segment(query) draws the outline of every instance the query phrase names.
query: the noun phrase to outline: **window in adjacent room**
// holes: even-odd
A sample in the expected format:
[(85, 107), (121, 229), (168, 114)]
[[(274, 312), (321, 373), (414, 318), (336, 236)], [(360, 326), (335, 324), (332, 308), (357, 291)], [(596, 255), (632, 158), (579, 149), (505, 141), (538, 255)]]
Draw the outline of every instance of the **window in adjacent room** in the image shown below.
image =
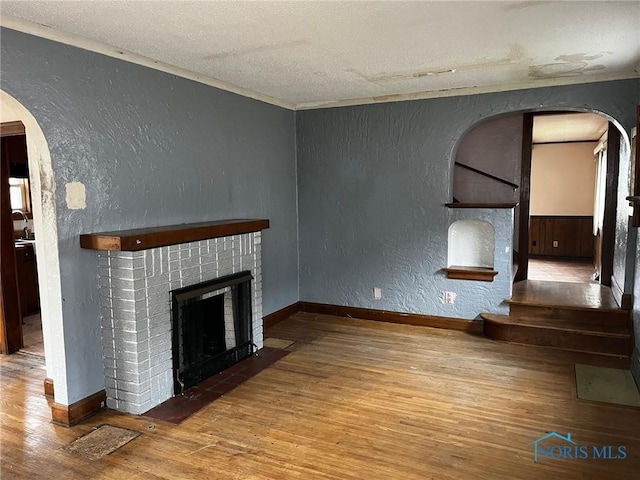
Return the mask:
[(13, 210), (19, 210), (25, 213), (30, 213), (31, 209), (30, 207), (29, 188), (28, 179), (24, 178), (17, 178), (9, 177), (10, 198), (11, 208)]

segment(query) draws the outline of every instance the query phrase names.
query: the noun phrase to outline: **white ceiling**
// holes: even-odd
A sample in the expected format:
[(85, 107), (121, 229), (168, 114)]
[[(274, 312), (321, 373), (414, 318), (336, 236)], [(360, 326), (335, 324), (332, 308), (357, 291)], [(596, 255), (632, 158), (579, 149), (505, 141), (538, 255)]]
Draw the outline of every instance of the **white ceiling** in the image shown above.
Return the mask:
[(597, 114), (585, 113), (570, 113), (566, 114), (549, 114), (534, 116), (533, 135), (533, 143), (569, 142), (574, 141), (598, 141), (602, 135), (606, 132), (608, 126), (608, 122), (606, 118)]
[(384, 1), (176, 1), (88, 0), (78, 1), (0, 1), (2, 25), (175, 73), (289, 108), (308, 108), (510, 89), (640, 76), (640, 1), (608, 1), (567, 2), (549, 1), (478, 2)]

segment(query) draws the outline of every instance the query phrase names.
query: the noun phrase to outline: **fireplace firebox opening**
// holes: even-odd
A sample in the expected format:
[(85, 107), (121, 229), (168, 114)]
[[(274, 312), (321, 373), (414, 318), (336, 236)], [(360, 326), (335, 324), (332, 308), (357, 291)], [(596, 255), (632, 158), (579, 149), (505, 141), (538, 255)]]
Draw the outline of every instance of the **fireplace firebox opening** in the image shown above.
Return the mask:
[(248, 270), (172, 291), (172, 339), (174, 382), (174, 394), (181, 394), (185, 389), (193, 386), (250, 356), (253, 352), (251, 300), (251, 281), (253, 277)]

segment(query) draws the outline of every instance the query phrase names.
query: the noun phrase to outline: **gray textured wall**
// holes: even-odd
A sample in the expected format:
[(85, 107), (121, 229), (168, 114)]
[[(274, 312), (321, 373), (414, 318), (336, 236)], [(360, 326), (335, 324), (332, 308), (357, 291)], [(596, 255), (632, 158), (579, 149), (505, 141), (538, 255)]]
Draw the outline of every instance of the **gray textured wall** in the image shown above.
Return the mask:
[(635, 339), (635, 345), (632, 360), (631, 370), (633, 373), (637, 384), (640, 388), (640, 267), (640, 239), (636, 238), (634, 243), (633, 241), (633, 250), (636, 262), (633, 291), (634, 302), (632, 315)]
[[(627, 164), (621, 164), (618, 177), (618, 191), (617, 202), (619, 206), (616, 217), (613, 274), (613, 280), (612, 284), (614, 293), (622, 292), (631, 294), (634, 287), (634, 275), (625, 275), (625, 271), (633, 271), (636, 267), (635, 250), (637, 233), (637, 229), (631, 228), (631, 221), (629, 215), (627, 196), (632, 195), (631, 162)], [(630, 158), (630, 145), (622, 137), (620, 148), (620, 159)], [(619, 297), (617, 301), (622, 301)]]
[[(454, 160), (519, 185), (521, 180), (523, 117), (522, 113), (493, 118), (476, 126), (466, 133), (459, 143)], [(454, 167), (453, 189), (453, 196), (462, 202), (478, 202), (517, 203), (520, 197), (519, 190), (458, 166)]]
[[(516, 184), (520, 186), (521, 178), (523, 129), (523, 113), (495, 117), (474, 126), (459, 141), (454, 160)], [(453, 174), (453, 197), (462, 202), (518, 203), (521, 191), (456, 165)], [(513, 247), (517, 252), (519, 243), (519, 205), (514, 209), (514, 224)]]
[[(1, 88), (25, 105), (37, 119), (50, 145), (57, 190), (58, 227), (70, 402), (103, 388), (98, 307), (96, 253), (79, 249), (79, 233), (235, 217), (270, 217), (272, 228), (265, 232), (263, 247), (264, 310), (266, 314), (298, 300), (298, 273), (301, 300), (472, 318), (482, 310), (497, 310), (506, 286), (446, 280), (439, 270), (446, 264), (446, 230), (459, 214), (442, 207), (452, 196), (452, 157), (457, 140), (476, 122), (494, 115), (539, 108), (590, 108), (613, 116), (628, 132), (635, 122), (635, 106), (640, 99), (640, 81), (634, 80), (301, 112), (296, 114), (213, 88), (103, 56), (3, 29), (1, 51)], [(65, 207), (64, 184), (77, 180), (87, 185), (88, 209), (71, 211)], [(439, 301), (441, 290), (460, 290), (456, 305), (444, 307)], [(616, 251), (617, 274), (622, 276), (629, 265), (621, 242)], [(299, 213), (296, 218), (296, 130), (297, 134)], [(383, 287), (383, 299), (374, 303), (371, 287)], [(491, 218), (500, 226), (510, 221), (501, 214)], [(497, 235), (511, 234), (499, 226)], [(297, 217), (300, 223), (299, 244), (297, 240)], [(300, 247), (300, 269), (296, 259)]]
[[(439, 300), (441, 291), (453, 288), (439, 271), (445, 265), (447, 248), (446, 239), (451, 216), (443, 204), (451, 200), (453, 156), (457, 140), (475, 123), (490, 116), (533, 109), (564, 108), (592, 109), (610, 115), (619, 121), (628, 132), (635, 123), (635, 106), (640, 98), (640, 80), (633, 80), (525, 90), (498, 93), (298, 112), (297, 120), (300, 258), (300, 298), (306, 301), (472, 318), (482, 311), (498, 311), (501, 298), (486, 296), (486, 285), (480, 282), (458, 282), (459, 295), (456, 305), (444, 309)], [(375, 286), (383, 288), (383, 300), (374, 301), (371, 290)]]
[[(627, 278), (627, 284), (631, 283), (633, 298), (633, 308), (632, 315), (635, 340), (635, 346), (632, 358), (631, 370), (635, 378), (637, 384), (640, 388), (640, 240), (637, 229), (631, 227), (631, 223), (628, 216), (620, 214), (617, 219), (616, 230), (629, 230), (629, 241), (626, 247), (629, 262), (634, 262), (634, 275), (632, 279)], [(616, 276), (616, 272), (622, 268), (619, 261), (614, 261), (614, 277)], [(625, 247), (616, 238), (616, 250), (624, 251)], [(619, 189), (619, 197), (618, 201), (621, 202), (622, 195)], [(621, 147), (621, 156), (623, 154), (622, 150), (626, 149), (623, 144)], [(636, 140), (636, 148), (640, 148), (637, 144), (638, 137)]]
[[(78, 235), (82, 233), (231, 218), (270, 218), (272, 227), (263, 236), (264, 314), (298, 301), (297, 223), (295, 145), (295, 116), (293, 112), (139, 66), (5, 29), (1, 31), (1, 88), (21, 102), (37, 118), (50, 147), (57, 192), (57, 215), (63, 299), (64, 334), (70, 403), (103, 388), (96, 252), (80, 249)], [(65, 183), (79, 180), (87, 187), (87, 209), (68, 210), (65, 203)]]

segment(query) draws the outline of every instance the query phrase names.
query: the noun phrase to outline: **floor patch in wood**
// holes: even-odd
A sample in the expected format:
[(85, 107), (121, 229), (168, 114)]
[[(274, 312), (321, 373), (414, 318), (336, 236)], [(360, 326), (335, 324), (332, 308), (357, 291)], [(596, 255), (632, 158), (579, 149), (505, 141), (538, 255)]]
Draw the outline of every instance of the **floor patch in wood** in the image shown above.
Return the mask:
[(78, 438), (61, 449), (75, 454), (90, 460), (96, 460), (115, 451), (139, 436), (140, 432), (105, 424), (90, 432)]
[(608, 403), (640, 407), (640, 394), (630, 371), (626, 370), (593, 366), (587, 365), (575, 364), (576, 377), (576, 388), (578, 399)]

